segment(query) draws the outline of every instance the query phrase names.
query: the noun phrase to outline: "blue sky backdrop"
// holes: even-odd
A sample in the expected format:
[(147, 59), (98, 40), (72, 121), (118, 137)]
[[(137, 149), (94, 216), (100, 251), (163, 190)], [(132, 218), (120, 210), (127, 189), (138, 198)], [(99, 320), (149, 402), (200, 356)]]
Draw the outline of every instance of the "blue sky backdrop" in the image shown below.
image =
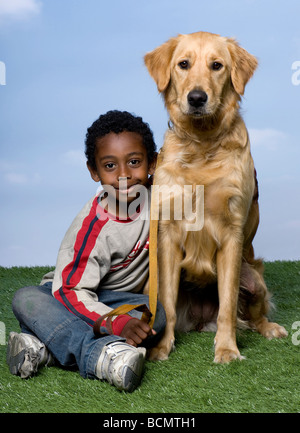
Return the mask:
[(261, 221), (255, 242), (256, 254), (268, 260), (283, 260), (300, 259), (300, 70), (300, 0), (216, 0), (209, 2), (198, 0), (13, 0), (0, 0), (0, 183), (1, 223), (0, 266), (54, 265), (61, 240), (73, 219), (88, 199), (95, 194), (97, 186), (91, 179), (85, 165), (84, 142), (87, 127), (101, 114), (110, 109), (123, 109), (142, 116), (152, 127), (158, 147), (162, 145), (168, 117), (160, 96), (143, 63), (144, 54), (179, 33), (206, 31), (236, 38), (243, 47), (259, 59), (259, 67), (246, 89), (242, 105), (242, 112), (250, 134), (253, 155), (258, 173), (260, 192)]

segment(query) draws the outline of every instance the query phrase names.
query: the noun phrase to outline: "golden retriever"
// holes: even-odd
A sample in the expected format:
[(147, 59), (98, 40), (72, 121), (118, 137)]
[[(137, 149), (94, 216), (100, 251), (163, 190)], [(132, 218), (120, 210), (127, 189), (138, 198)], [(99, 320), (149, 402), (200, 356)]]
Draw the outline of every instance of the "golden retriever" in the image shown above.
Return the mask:
[(269, 322), (266, 316), (270, 306), (270, 296), (264, 281), (262, 261), (254, 258), (252, 243), (259, 222), (258, 197), (254, 165), (251, 154), (248, 133), (239, 111), (239, 104), (246, 84), (253, 74), (257, 66), (256, 58), (240, 47), (235, 40), (204, 32), (198, 32), (173, 38), (146, 55), (144, 59), (149, 72), (163, 96), (171, 121), (169, 129), (166, 133), (161, 155), (162, 160), (155, 173), (156, 185), (179, 186), (190, 185), (195, 192), (196, 185), (204, 185), (204, 220), (202, 230), (187, 230), (187, 219), (170, 218), (159, 221), (158, 242), (159, 297), (166, 311), (167, 323), (164, 336), (150, 354), (150, 359), (166, 360), (174, 345), (174, 332), (176, 321), (180, 329), (213, 329), (210, 325), (216, 321), (215, 352), (215, 362), (225, 363), (235, 359), (243, 359), (236, 344), (236, 330), (238, 319), (246, 326), (257, 331), (267, 338), (287, 336), (286, 330), (277, 324)]

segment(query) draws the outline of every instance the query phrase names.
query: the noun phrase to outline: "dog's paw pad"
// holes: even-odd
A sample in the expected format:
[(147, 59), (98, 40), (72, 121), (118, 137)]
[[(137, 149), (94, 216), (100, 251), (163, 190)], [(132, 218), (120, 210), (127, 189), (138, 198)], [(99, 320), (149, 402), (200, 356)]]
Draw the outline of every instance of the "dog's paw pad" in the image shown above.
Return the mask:
[(216, 363), (222, 363), (220, 364), (228, 363), (234, 360), (238, 360), (243, 361), (241, 360), (247, 359), (243, 356), (241, 356), (239, 351), (238, 350), (224, 349), (222, 350), (220, 350), (216, 351), (214, 361)]
[(281, 326), (276, 323), (268, 323), (268, 325), (264, 331), (263, 334), (267, 339), (279, 338), (283, 338), (288, 336), (288, 333), (285, 328)]
[(148, 358), (151, 361), (155, 361), (159, 360), (160, 361), (167, 360), (168, 358), (169, 353), (165, 348), (161, 348), (157, 347), (155, 348), (154, 348), (149, 351)]

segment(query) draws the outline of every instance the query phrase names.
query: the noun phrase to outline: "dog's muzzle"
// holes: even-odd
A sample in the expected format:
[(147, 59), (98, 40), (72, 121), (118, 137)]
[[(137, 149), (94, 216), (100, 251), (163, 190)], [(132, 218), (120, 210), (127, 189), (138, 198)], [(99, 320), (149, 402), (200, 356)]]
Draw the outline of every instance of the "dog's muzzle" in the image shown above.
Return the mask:
[(193, 90), (188, 93), (187, 97), (188, 107), (188, 114), (197, 117), (201, 117), (207, 114), (206, 111), (206, 104), (208, 99), (208, 95), (203, 91), (199, 90)]
[(190, 106), (197, 109), (198, 108), (202, 108), (206, 103), (208, 98), (207, 94), (203, 91), (199, 90), (193, 90), (187, 95), (187, 99)]

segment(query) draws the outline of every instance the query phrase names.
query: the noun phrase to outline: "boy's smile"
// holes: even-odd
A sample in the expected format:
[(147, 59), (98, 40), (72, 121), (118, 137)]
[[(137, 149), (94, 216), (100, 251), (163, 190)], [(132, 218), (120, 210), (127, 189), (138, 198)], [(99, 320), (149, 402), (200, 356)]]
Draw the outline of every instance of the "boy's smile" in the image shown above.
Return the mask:
[(107, 185), (114, 188), (117, 212), (119, 212), (119, 202), (126, 201), (128, 205), (135, 199), (140, 186), (147, 186), (148, 182), (148, 175), (154, 174), (155, 162), (149, 165), (148, 160), (146, 147), (144, 146), (142, 136), (137, 133), (125, 131), (118, 134), (110, 133), (98, 139), (97, 138), (95, 156), (96, 170), (88, 165), (88, 168), (94, 181), (98, 182), (100, 181), (104, 189)]

